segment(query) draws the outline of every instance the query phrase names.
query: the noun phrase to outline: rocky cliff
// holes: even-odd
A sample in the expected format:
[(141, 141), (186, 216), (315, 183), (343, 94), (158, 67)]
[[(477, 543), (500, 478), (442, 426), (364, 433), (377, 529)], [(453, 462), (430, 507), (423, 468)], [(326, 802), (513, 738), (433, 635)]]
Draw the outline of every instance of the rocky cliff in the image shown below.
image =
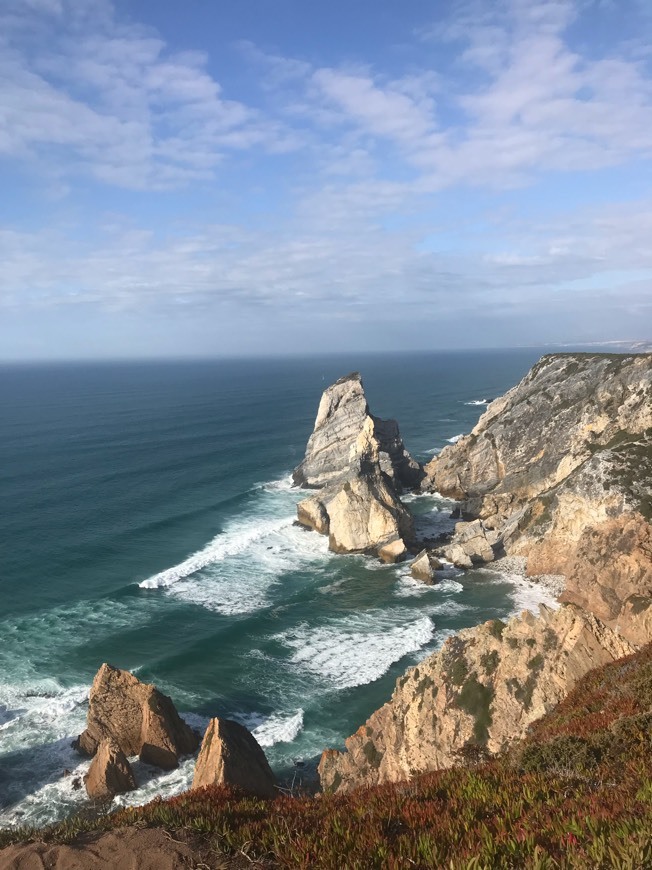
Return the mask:
[(346, 752), (325, 751), (318, 768), (324, 789), (343, 792), (358, 785), (410, 779), (416, 774), (502, 751), (514, 739), (524, 735), (529, 725), (558, 703), (590, 669), (627, 654), (652, 637), (652, 541), (650, 492), (652, 479), (652, 355), (559, 354), (544, 357), (516, 387), (490, 405), (471, 434), (446, 449), (427, 466), (423, 488), (461, 500), (462, 519), (444, 553), (459, 565), (471, 567), (507, 553), (526, 556), (529, 573), (564, 573), (567, 580), (559, 612), (542, 608), (538, 619), (528, 612), (504, 625), (497, 621), (461, 632), (398, 682), (392, 698), (346, 741)]
[(407, 552), (406, 546), (413, 538), (412, 518), (398, 496), (404, 487), (417, 487), (423, 478), (423, 472), (404, 447), (396, 420), (384, 421), (370, 414), (360, 375), (353, 373), (340, 379), (325, 391), (320, 402), (313, 432), (308, 442), (305, 458), (293, 473), (294, 484), (319, 491), (300, 502), (297, 509), (298, 522), (328, 537), (330, 549), (336, 552), (358, 552), (377, 553), (388, 560), (400, 558)]
[(505, 624), (497, 620), (463, 631), (448, 639), (441, 650), (410, 670), (397, 683), (391, 700), (376, 712), (346, 742), (346, 752), (325, 751), (318, 766), (322, 788), (336, 793), (357, 787), (410, 779), (417, 774), (447, 767), (503, 750), (512, 740), (524, 736), (530, 724), (552, 709), (589, 670), (633, 652), (634, 646), (591, 615), (572, 605), (567, 605), (554, 612), (542, 606), (539, 619), (527, 612)]
[[(652, 514), (650, 483), (652, 479), (652, 356), (648, 354), (624, 356), (593, 354), (560, 354), (545, 356), (516, 387), (490, 405), (471, 433), (446, 449), (427, 466), (424, 487), (461, 500), (464, 518), (474, 520), (474, 541), (468, 545), (469, 527), (460, 526), (446, 554), (461, 566), (486, 561), (503, 552), (526, 556), (529, 574), (560, 573), (568, 577), (565, 600), (580, 603), (638, 643), (646, 638), (639, 612), (652, 593), (652, 565), (649, 521)], [(634, 595), (639, 614), (632, 613)]]

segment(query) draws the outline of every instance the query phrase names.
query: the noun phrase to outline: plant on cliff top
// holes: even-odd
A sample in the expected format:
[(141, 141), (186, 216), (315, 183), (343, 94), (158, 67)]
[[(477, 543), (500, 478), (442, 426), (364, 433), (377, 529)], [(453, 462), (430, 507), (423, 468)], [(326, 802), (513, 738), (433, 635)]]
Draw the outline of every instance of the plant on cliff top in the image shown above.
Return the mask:
[[(49, 842), (75, 842), (81, 832), (101, 832), (127, 827), (162, 827), (178, 838), (189, 838), (197, 852), (197, 865), (233, 867), (348, 868), (361, 870), (444, 867), (448, 870), (508, 870), (599, 870), (652, 867), (652, 646), (635, 655), (590, 673), (553, 712), (536, 723), (527, 739), (506, 756), (471, 768), (456, 768), (419, 776), (409, 782), (362, 789), (343, 795), (292, 798), (284, 796), (268, 802), (242, 796), (232, 789), (209, 787), (137, 808), (124, 808), (106, 817), (73, 819), (41, 832), (27, 830), (0, 832), (0, 846), (38, 836)], [(562, 770), (557, 762), (562, 748), (567, 762)], [(466, 688), (470, 699), (477, 695), (477, 688)], [(545, 752), (554, 764), (545, 763)]]

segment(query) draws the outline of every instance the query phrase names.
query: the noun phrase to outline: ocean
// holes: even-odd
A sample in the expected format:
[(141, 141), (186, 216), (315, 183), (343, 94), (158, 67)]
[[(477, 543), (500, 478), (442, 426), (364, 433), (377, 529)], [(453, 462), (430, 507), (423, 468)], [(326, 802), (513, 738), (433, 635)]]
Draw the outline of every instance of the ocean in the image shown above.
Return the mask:
[[(202, 729), (212, 715), (235, 718), (253, 730), (279, 777), (289, 783), (311, 775), (322, 748), (336, 747), (390, 696), (397, 676), (440, 646), (449, 633), (494, 617), (503, 617), (548, 598), (544, 589), (493, 569), (463, 573), (450, 567), (441, 583), (430, 588), (411, 580), (407, 565), (383, 566), (371, 557), (330, 555), (326, 538), (293, 525), (296, 501), (304, 494), (291, 487), (290, 473), (302, 458), (322, 391), (340, 376), (359, 369), (373, 414), (398, 419), (407, 448), (422, 461), (474, 426), (488, 400), (517, 383), (543, 351), (521, 350), (422, 354), (350, 355), (289, 359), (5, 366), (0, 373), (0, 826), (49, 823), (86, 807), (85, 791), (73, 787), (90, 763), (71, 750), (70, 741), (84, 728), (89, 686), (102, 661), (127, 669), (170, 695), (185, 719)], [(113, 802), (136, 804), (182, 791), (192, 782), (193, 760), (188, 759), (175, 771), (165, 774), (135, 763), (140, 789)], [(451, 503), (436, 496), (407, 496), (421, 527), (449, 529)]]

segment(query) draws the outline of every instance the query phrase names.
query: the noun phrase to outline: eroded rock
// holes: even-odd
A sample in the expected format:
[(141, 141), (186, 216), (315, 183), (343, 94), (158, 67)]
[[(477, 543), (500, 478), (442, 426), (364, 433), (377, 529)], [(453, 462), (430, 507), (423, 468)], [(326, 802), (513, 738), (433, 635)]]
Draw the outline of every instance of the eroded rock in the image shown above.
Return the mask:
[(179, 756), (194, 752), (200, 742), (197, 735), (179, 716), (170, 698), (157, 690), (155, 686), (142, 683), (128, 671), (115, 668), (105, 663), (100, 668), (94, 680), (90, 691), (87, 727), (75, 743), (75, 747), (83, 754), (94, 756), (102, 740), (110, 740), (127, 756), (141, 755), (144, 761), (169, 769), (177, 766)]
[(419, 773), (454, 766), (467, 751), (500, 752), (515, 738), (524, 736), (530, 724), (558, 703), (589, 670), (635, 651), (635, 647), (593, 616), (570, 604), (554, 611), (542, 606), (538, 619), (527, 611), (505, 624), (497, 620), (461, 632), (447, 640), (442, 649), (399, 678), (391, 700), (372, 715), (345, 743), (346, 752), (330, 750), (323, 753), (318, 770), (323, 789), (338, 792), (361, 786), (407, 780)]
[(435, 581), (435, 571), (437, 567), (440, 567), (440, 563), (431, 556), (427, 549), (423, 549), (416, 557), (411, 564), (410, 571), (412, 577), (428, 585), (432, 585)]
[(402, 539), (398, 539), (380, 547), (378, 550), (378, 555), (381, 561), (387, 564), (395, 564), (404, 561), (407, 556), (407, 549)]
[(94, 799), (109, 799), (115, 796), (136, 789), (136, 784), (133, 771), (125, 755), (116, 743), (111, 738), (105, 738), (100, 741), (89, 769), (84, 779), (88, 796)]
[(637, 617), (636, 626), (627, 627), (633, 611), (624, 604), (631, 595), (650, 595), (650, 523), (652, 508), (652, 355), (558, 354), (544, 357), (515, 388), (489, 406), (470, 435), (443, 450), (426, 468), (428, 479), (424, 486), (463, 500), (463, 514), (474, 519), (470, 524), (459, 524), (445, 555), (460, 568), (481, 564), (502, 553), (526, 557), (528, 574), (565, 574), (567, 581), (564, 599), (587, 607), (639, 643), (647, 621)]
[(321, 400), (314, 431), (309, 441), (304, 461), (294, 472), (294, 482), (317, 490), (314, 494), (301, 501), (297, 507), (297, 521), (316, 532), (329, 535), (329, 549), (339, 553), (380, 553), (399, 539), (403, 541), (402, 554), (413, 537), (412, 518), (400, 499), (399, 492), (407, 480), (416, 481), (421, 469), (405, 450), (395, 421), (380, 421), (369, 414), (360, 377), (355, 373), (340, 380), (326, 390)]
[(253, 736), (245, 727), (236, 722), (227, 719), (213, 718), (210, 722), (206, 731), (196, 765), (192, 788), (198, 788), (209, 785), (229, 785), (239, 788), (245, 793), (264, 798), (272, 798), (278, 795), (275, 778), (262, 749)]

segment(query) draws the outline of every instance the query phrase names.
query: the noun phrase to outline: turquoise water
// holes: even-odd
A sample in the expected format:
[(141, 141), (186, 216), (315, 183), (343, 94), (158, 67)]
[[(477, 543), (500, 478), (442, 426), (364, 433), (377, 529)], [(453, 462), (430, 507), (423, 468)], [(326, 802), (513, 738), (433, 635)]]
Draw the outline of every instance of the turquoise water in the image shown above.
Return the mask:
[[(448, 572), (443, 582), (432, 589), (411, 581), (406, 566), (382, 566), (369, 557), (329, 555), (325, 538), (293, 526), (295, 503), (302, 495), (290, 486), (289, 473), (301, 459), (323, 388), (350, 370), (361, 370), (372, 412), (398, 418), (407, 447), (422, 461), (475, 424), (484, 406), (471, 403), (498, 395), (517, 382), (541, 354), (538, 350), (181, 363), (30, 366), (0, 369), (0, 548), (0, 824), (44, 823), (84, 806), (84, 795), (71, 784), (88, 766), (68, 745), (84, 724), (89, 685), (103, 660), (128, 669), (166, 691), (191, 723), (202, 728), (211, 714), (237, 718), (253, 729), (280, 777), (292, 778), (301, 760), (309, 772), (322, 748), (338, 745), (390, 696), (396, 676), (440, 645), (449, 632), (519, 609), (542, 592), (494, 572)], [(123, 801), (138, 802), (187, 787), (193, 775), (191, 759), (166, 776), (141, 766), (136, 772), (143, 787)], [(450, 504), (434, 496), (409, 499), (420, 523), (439, 529), (449, 526)]]

